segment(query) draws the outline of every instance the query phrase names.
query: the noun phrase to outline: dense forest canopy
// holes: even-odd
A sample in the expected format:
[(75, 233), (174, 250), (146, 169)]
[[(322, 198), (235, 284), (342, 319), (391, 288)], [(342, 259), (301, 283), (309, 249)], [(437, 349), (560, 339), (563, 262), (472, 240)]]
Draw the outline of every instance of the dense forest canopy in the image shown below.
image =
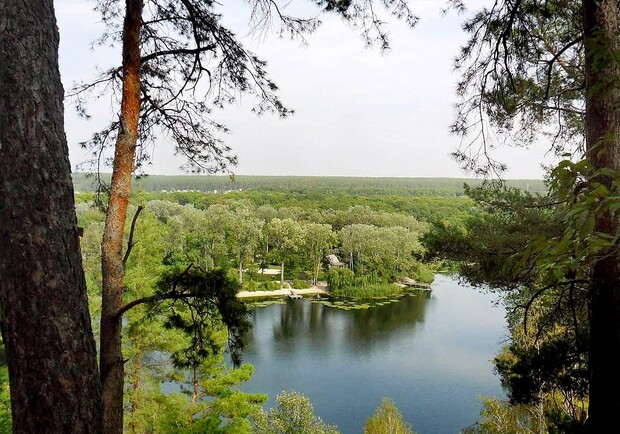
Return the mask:
[[(205, 192), (216, 191), (220, 193), (237, 190), (255, 190), (263, 192), (282, 192), (311, 194), (345, 193), (351, 195), (388, 195), (392, 194), (406, 196), (459, 196), (464, 194), (464, 185), (479, 186), (483, 179), (461, 178), (416, 178), (364, 177), (302, 176), (253, 176), (249, 175), (221, 176), (175, 175), (170, 176), (158, 175), (148, 175), (134, 180), (135, 188), (147, 192), (171, 192), (187, 190)], [(532, 192), (543, 193), (548, 189), (542, 179), (511, 179), (506, 181), (509, 186)], [(79, 192), (94, 192), (97, 186), (94, 178), (86, 173), (72, 173), (75, 189)], [(101, 174), (104, 181), (109, 181), (110, 174)]]

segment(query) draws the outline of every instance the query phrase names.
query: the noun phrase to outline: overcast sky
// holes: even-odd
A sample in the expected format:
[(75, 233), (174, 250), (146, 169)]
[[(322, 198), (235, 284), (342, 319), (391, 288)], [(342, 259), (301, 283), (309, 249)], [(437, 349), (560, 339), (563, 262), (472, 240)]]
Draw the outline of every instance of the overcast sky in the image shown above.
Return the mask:
[[(245, 1), (227, 0), (223, 9), (225, 23), (236, 32), (246, 46), (267, 61), (270, 75), (279, 86), (281, 100), (296, 113), (285, 120), (273, 115), (257, 117), (250, 112), (253, 101), (249, 98), (213, 116), (232, 130), (224, 138), (240, 159), (234, 173), (257, 175), (320, 175), (418, 177), (468, 177), (448, 155), (458, 146), (459, 139), (447, 133), (454, 111), (456, 74), (451, 63), (465, 37), (459, 25), (465, 17), (452, 13), (447, 16), (440, 14), (444, 0), (411, 0), (411, 5), (421, 20), (413, 31), (400, 22), (390, 23), (391, 51), (381, 54), (378, 49), (366, 49), (359, 34), (336, 17), (324, 17), (322, 27), (308, 38), (309, 46), (270, 34), (260, 37), (248, 33), (248, 9)], [(120, 63), (120, 49), (91, 48), (91, 42), (97, 38), (102, 28), (92, 0), (56, 0), (56, 12), (61, 35), (60, 50), (60, 65), (63, 82), (67, 90), (73, 82), (93, 77), (96, 67), (105, 67)], [(108, 99), (90, 103), (91, 121), (80, 120), (70, 106), (66, 106), (66, 128), (73, 168), (86, 157), (77, 144), (116, 115)], [(543, 173), (541, 166), (546, 149), (541, 145), (528, 150), (505, 148), (495, 153), (499, 159), (509, 164), (508, 178), (540, 178)], [(151, 174), (179, 174), (183, 160), (174, 157), (169, 143), (161, 139), (154, 152), (153, 165), (146, 170)]]

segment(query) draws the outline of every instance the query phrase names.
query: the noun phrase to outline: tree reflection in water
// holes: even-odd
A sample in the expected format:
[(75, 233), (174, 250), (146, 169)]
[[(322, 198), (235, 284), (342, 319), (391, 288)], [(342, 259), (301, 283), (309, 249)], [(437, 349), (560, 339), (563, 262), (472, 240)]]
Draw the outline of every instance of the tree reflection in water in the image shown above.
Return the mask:
[[(396, 301), (361, 309), (343, 310), (328, 303), (305, 300), (287, 300), (285, 304), (270, 305), (267, 309), (259, 308), (259, 312), (254, 311), (254, 321), (259, 314), (263, 321), (270, 321), (266, 316), (271, 317), (273, 339), (278, 351), (293, 352), (300, 346), (307, 346), (317, 350), (324, 350), (335, 345), (346, 345), (349, 351), (360, 352), (377, 350), (377, 346), (390, 343), (389, 335), (404, 333), (411, 335), (420, 324), (424, 322), (425, 311), (433, 306), (434, 300), (430, 291), (419, 291), (403, 297)], [(255, 333), (251, 330), (246, 338), (246, 342), (251, 352), (257, 343)]]

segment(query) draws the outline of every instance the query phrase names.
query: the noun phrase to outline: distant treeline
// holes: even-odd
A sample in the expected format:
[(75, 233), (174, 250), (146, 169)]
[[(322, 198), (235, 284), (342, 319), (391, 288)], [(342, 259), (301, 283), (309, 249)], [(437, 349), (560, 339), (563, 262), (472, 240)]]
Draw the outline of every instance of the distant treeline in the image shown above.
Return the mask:
[[(235, 176), (233, 180), (230, 176), (214, 176), (182, 175), (176, 176), (150, 175), (134, 180), (135, 186), (139, 191), (152, 192), (196, 191), (221, 193), (236, 190), (257, 190), (265, 192), (277, 192), (315, 194), (379, 195), (418, 196), (460, 196), (464, 194), (464, 185), (477, 186), (483, 182), (478, 179), (454, 178), (393, 178), (343, 177), (293, 176)], [(531, 179), (508, 180), (507, 185), (531, 192), (547, 192), (543, 180)], [(94, 178), (82, 173), (74, 173), (73, 178), (76, 192), (94, 192)], [(103, 182), (109, 182), (110, 174), (102, 174)]]

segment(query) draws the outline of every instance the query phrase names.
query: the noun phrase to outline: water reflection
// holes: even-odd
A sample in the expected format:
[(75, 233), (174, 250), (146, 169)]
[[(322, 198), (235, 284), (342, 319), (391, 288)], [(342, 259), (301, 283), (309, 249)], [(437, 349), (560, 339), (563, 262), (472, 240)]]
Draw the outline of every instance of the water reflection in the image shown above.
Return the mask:
[(397, 302), (391, 303), (373, 308), (361, 310), (354, 310), (352, 316), (347, 323), (347, 337), (353, 341), (372, 342), (378, 340), (385, 341), (386, 334), (397, 333), (411, 333), (415, 330), (419, 323), (423, 323), (425, 319), (425, 311), (433, 305), (432, 293), (428, 291), (420, 291), (420, 292), (404, 297)]
[[(317, 350), (325, 350), (335, 342), (347, 346), (349, 350), (357, 352), (374, 351), (382, 344), (389, 344), (392, 338), (388, 335), (406, 334), (413, 337), (418, 326), (425, 321), (425, 311), (433, 308), (434, 300), (430, 291), (421, 291), (403, 297), (396, 302), (392, 302), (365, 309), (345, 310), (339, 309), (330, 304), (313, 302), (306, 300), (287, 300), (285, 304), (271, 305), (268, 309), (258, 308), (253, 312), (254, 323), (267, 321), (272, 324), (272, 339), (277, 345), (278, 351), (294, 352), (300, 347), (309, 346)], [(257, 350), (257, 330), (253, 329), (246, 337), (247, 353), (251, 354)]]
[(461, 285), (451, 277), (439, 276), (431, 292), (419, 292), (394, 302), (362, 310), (344, 310), (306, 300), (293, 301), (254, 309), (253, 315), (254, 328), (246, 337), (245, 359), (256, 367), (254, 377), (243, 387), (247, 391), (269, 393), (270, 399), (266, 406), (272, 406), (276, 395), (284, 389), (295, 389), (309, 396), (318, 415), (330, 423), (336, 423), (342, 433), (360, 433), (366, 419), (387, 395), (391, 397), (417, 432), (426, 434), (455, 432), (475, 421), (480, 408), (479, 399), (481, 395), (502, 395), (499, 380), (494, 376), (490, 361), (497, 350), (503, 337), (505, 323), (503, 310), (493, 306), (491, 297)]

